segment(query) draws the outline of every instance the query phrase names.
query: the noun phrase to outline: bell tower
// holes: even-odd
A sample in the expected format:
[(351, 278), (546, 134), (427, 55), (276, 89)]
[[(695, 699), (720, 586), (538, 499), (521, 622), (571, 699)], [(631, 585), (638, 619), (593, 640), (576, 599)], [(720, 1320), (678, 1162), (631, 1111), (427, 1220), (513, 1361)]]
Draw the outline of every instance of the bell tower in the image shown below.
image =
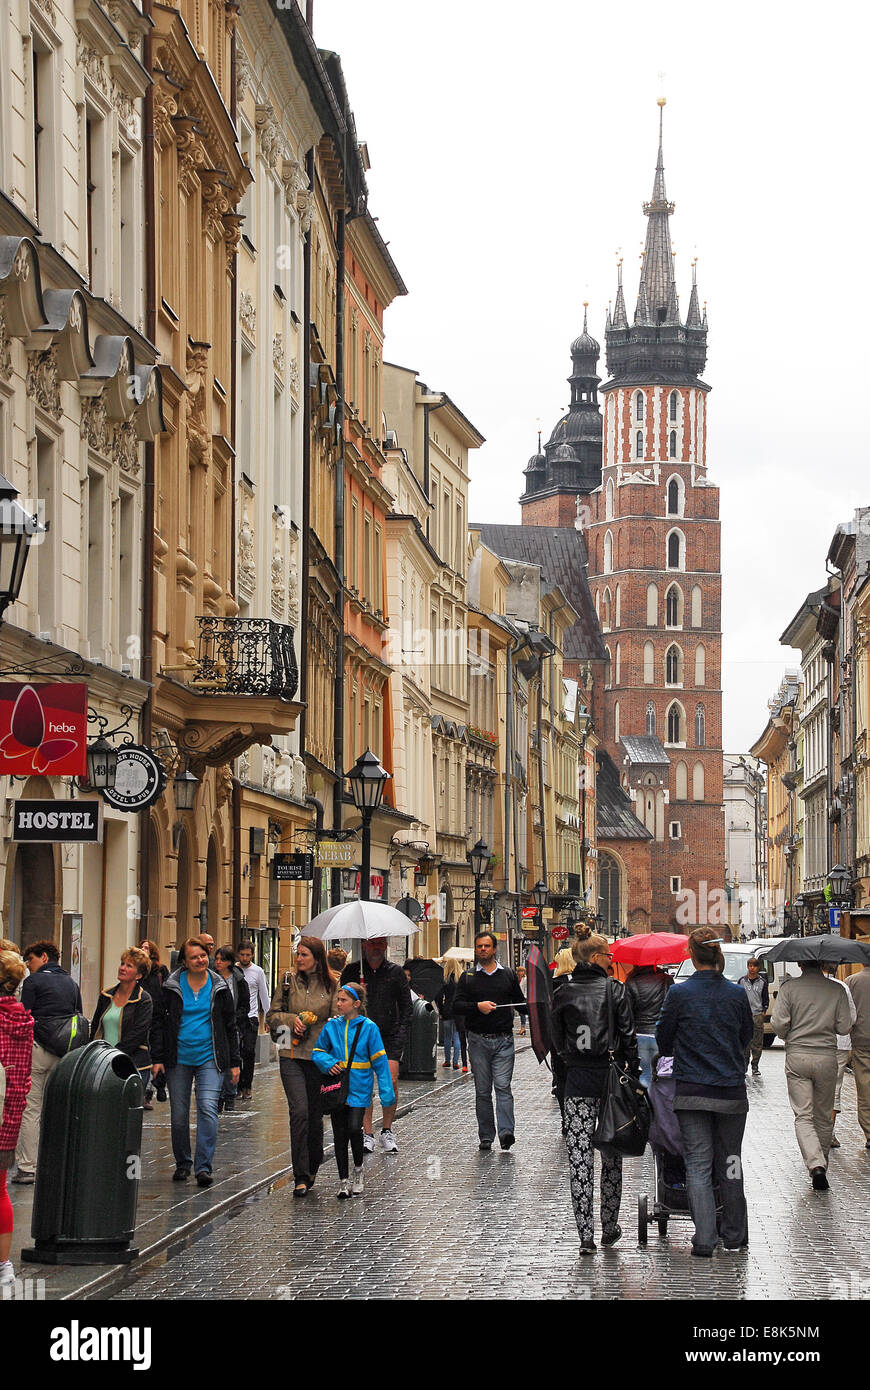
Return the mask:
[[(724, 888), (725, 874), (721, 704), (721, 592), (719, 490), (709, 479), (706, 462), (708, 385), (700, 378), (706, 362), (707, 319), (700, 309), (694, 262), (686, 318), (681, 318), (670, 233), (674, 204), (667, 199), (663, 154), (663, 99), (660, 103), (658, 152), (651, 199), (643, 205), (647, 228), (634, 318), (628, 322), (620, 263), (615, 303), (606, 325), (607, 380), (603, 386), (603, 468), (588, 540), (590, 582), (610, 659), (609, 678), (597, 701), (596, 722), (639, 816), (651, 829), (653, 930), (702, 921), (708, 894)], [(695, 895), (696, 910), (677, 912), (687, 890)]]

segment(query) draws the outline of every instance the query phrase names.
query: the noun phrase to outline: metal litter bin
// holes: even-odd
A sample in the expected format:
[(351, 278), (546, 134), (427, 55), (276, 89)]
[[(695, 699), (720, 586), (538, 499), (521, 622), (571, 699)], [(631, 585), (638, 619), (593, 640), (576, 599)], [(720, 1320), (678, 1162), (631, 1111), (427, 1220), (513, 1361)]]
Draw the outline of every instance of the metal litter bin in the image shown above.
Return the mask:
[(97, 1040), (63, 1058), (47, 1079), (43, 1104), (31, 1228), (34, 1246), (22, 1251), (23, 1259), (32, 1263), (65, 1264), (127, 1263), (137, 1256), (138, 1250), (129, 1248), (135, 1229), (140, 1169), (140, 1156), (143, 1116), (143, 1084), (130, 1057), (105, 1042)]
[(422, 1079), (434, 1078), (436, 1071), (437, 1052), (438, 1014), (434, 1006), (419, 999), (413, 1003), (413, 1011), (406, 1044), (399, 1070), (399, 1078)]

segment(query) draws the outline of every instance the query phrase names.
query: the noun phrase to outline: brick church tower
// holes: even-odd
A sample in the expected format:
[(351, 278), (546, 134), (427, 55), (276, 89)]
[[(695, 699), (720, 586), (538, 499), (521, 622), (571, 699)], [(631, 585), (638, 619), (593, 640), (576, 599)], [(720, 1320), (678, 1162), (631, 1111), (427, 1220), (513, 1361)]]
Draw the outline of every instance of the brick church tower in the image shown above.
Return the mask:
[(651, 201), (643, 205), (648, 221), (636, 310), (631, 324), (626, 313), (620, 266), (616, 303), (606, 325), (606, 363), (609, 379), (603, 384), (603, 464), (600, 485), (588, 499), (594, 515), (587, 536), (590, 584), (610, 658), (610, 679), (597, 701), (596, 722), (637, 815), (652, 833), (652, 929), (675, 925), (680, 891), (691, 889), (700, 904), (687, 922), (704, 919), (705, 894), (725, 888), (721, 703), (721, 594), (719, 494), (706, 471), (707, 385), (700, 377), (706, 362), (707, 323), (699, 308), (695, 271), (685, 321), (680, 318), (669, 226), (674, 204), (666, 200), (660, 113), (659, 149)]

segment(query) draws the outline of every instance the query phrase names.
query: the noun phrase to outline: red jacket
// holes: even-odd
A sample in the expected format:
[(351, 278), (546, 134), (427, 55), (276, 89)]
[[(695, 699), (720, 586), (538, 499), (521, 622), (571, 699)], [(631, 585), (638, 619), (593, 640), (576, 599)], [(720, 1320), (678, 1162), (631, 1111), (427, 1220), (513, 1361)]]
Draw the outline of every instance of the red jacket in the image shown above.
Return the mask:
[(31, 1084), (31, 1068), (34, 1020), (30, 1012), (13, 996), (1, 995), (0, 1000), (0, 1064), (5, 1072), (5, 1101), (0, 1119), (0, 1150), (14, 1150), (17, 1144), (20, 1126)]

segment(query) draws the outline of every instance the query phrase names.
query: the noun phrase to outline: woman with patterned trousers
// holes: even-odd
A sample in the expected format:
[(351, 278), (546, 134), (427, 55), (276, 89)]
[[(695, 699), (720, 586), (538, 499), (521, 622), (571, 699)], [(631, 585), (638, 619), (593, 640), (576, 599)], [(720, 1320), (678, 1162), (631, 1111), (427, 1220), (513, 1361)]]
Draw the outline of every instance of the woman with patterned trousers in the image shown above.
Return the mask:
[[(592, 1141), (609, 1066), (609, 1019), (613, 1018), (617, 1062), (638, 1077), (640, 1070), (636, 1035), (624, 985), (606, 975), (610, 956), (608, 939), (583, 926), (571, 948), (577, 966), (555, 996), (552, 1017), (552, 1042), (565, 1068), (564, 1132), (569, 1159), (571, 1194), (583, 1256), (595, 1252), (593, 1218), (594, 1176), (594, 1152)], [(623, 1233), (618, 1223), (622, 1186), (622, 1157), (617, 1154), (602, 1153), (600, 1203), (603, 1246), (613, 1246)]]

